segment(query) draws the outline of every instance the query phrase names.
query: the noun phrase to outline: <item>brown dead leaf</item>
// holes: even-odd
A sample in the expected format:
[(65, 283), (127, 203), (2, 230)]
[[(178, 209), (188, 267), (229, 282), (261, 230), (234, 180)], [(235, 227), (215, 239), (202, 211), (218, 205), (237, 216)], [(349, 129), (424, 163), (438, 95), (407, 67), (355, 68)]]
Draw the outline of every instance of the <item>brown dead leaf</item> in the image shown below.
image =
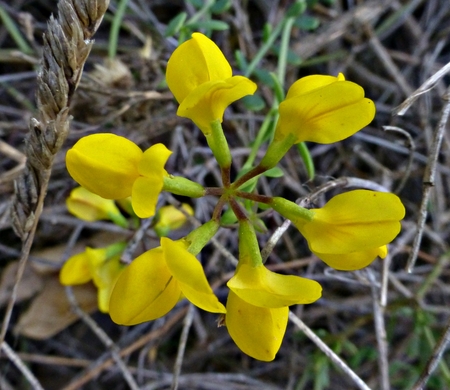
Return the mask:
[[(20, 318), (15, 330), (19, 334), (34, 339), (46, 339), (65, 329), (68, 326), (78, 320), (78, 318), (71, 309), (70, 304), (66, 296), (65, 289), (60, 283), (57, 276), (50, 276), (45, 279), (45, 285), (41, 292), (34, 300), (29, 308)], [(89, 313), (97, 310), (97, 289), (90, 283), (74, 286), (73, 289), (77, 302), (83, 310)]]
[[(19, 285), (16, 301), (17, 303), (30, 298), (36, 294), (42, 287), (42, 277), (33, 270), (31, 266), (26, 265), (23, 276)], [(18, 261), (8, 264), (1, 275), (0, 284), (0, 307), (4, 306), (7, 302), (13, 289), (15, 283), (18, 264)]]

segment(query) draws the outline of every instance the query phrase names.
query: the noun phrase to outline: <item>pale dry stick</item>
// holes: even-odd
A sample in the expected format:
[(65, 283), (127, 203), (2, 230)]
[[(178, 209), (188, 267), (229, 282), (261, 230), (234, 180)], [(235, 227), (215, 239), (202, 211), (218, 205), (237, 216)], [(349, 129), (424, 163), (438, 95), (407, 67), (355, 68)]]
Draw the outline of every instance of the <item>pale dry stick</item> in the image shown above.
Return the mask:
[(120, 356), (120, 350), (116, 345), (109, 337), (103, 329), (85, 312), (81, 309), (76, 300), (75, 296), (71, 287), (67, 286), (65, 290), (72, 309), (77, 315), (92, 331), (105, 346), (110, 352), (113, 359), (122, 373), (127, 383), (132, 390), (139, 390), (139, 387), (134, 379), (134, 378), (124, 362), (123, 361)]
[(194, 305), (190, 303), (188, 309), (187, 313), (184, 320), (182, 332), (180, 338), (173, 374), (171, 388), (171, 390), (176, 390), (178, 389), (181, 370), (185, 352), (185, 350), (189, 333), (193, 320), (194, 315), (195, 313), (195, 309)]
[(366, 268), (366, 274), (369, 281), (372, 295), (373, 309), (375, 329), (378, 351), (378, 362), (380, 373), (380, 377), (381, 381), (380, 386), (381, 390), (389, 390), (390, 388), (388, 353), (388, 348), (386, 331), (384, 317), (384, 308), (381, 304), (380, 299), (379, 289), (376, 282), (374, 273), (370, 268)]
[(146, 232), (152, 223), (154, 218), (152, 217), (142, 220), (141, 219), (141, 224), (134, 234), (132, 238), (128, 242), (126, 247), (121, 256), (121, 261), (125, 264), (130, 264), (136, 256), (135, 255), (136, 250), (138, 246), (142, 240)]
[(304, 322), (291, 311), (289, 313), (289, 319), (319, 348), (327, 357), (349, 377), (359, 389), (366, 390), (371, 390), (365, 382), (332, 350), (307, 326)]
[[(169, 331), (186, 313), (188, 309), (187, 306), (182, 308), (166, 321), (166, 322), (162, 327), (151, 332), (143, 336), (131, 345), (120, 350), (120, 357), (128, 356), (129, 355), (150, 342), (161, 337)], [(66, 386), (61, 389), (63, 390), (75, 390), (80, 388), (85, 384), (92, 380), (109, 367), (114, 364), (114, 360), (110, 358), (89, 369), (81, 375), (81, 377), (73, 381)]]
[(423, 181), (423, 194), (417, 224), (417, 232), (413, 242), (411, 252), (407, 262), (407, 272), (411, 273), (415, 264), (422, 239), (427, 214), (427, 209), (432, 187), (434, 186), (436, 171), (438, 157), (450, 113), (450, 86), (446, 92), (445, 98), (446, 102), (442, 111), (442, 114), (435, 133), (430, 149), (429, 159), (425, 171)]
[(48, 23), (48, 29), (44, 36), (41, 66), (37, 78), (37, 92), (36, 97), (39, 117), (31, 120), (30, 131), (26, 140), (25, 153), (27, 160), (24, 171), (15, 182), (15, 195), (12, 202), (11, 213), (12, 225), (16, 233), (22, 240), (22, 251), (15, 282), (5, 313), (0, 335), (0, 344), (4, 339), (8, 328), (18, 289), (31, 248), (47, 190), (54, 158), (67, 137), (69, 130), (69, 109), (70, 101), (80, 80), (85, 62), (93, 45), (92, 37), (101, 22), (109, 4), (109, 0), (61, 0), (58, 4), (58, 15), (56, 20), (52, 15)]
[(404, 115), (411, 106), (417, 99), (418, 97), (434, 88), (439, 81), (448, 73), (450, 72), (450, 61), (438, 71), (426, 80), (418, 89), (414, 91), (412, 95), (407, 98), (406, 100), (393, 110), (393, 116), (397, 115), (401, 116)]
[(397, 194), (401, 192), (410, 176), (412, 170), (412, 166), (414, 161), (415, 143), (410, 133), (403, 129), (399, 127), (393, 126), (382, 126), (384, 131), (390, 131), (398, 133), (404, 135), (408, 142), (407, 148), (409, 150), (407, 166), (406, 166), (404, 174), (402, 176), (402, 180), (394, 191)]
[(20, 358), (11, 348), (4, 340), (1, 344), (1, 350), (8, 358), (18, 369), (22, 373), (34, 390), (44, 390), (44, 389), (38, 380), (29, 369), (22, 361)]
[(420, 377), (411, 389), (412, 390), (421, 390), (425, 389), (425, 386), (441, 360), (450, 342), (450, 319), (446, 326), (446, 329), (440, 339), (436, 345), (430, 358), (425, 368)]
[(276, 229), (269, 239), (266, 244), (261, 251), (261, 254), (263, 263), (265, 263), (267, 259), (272, 252), (276, 245), (279, 240), (283, 235), (289, 227), (291, 225), (291, 221), (288, 219), (286, 219), (281, 226)]

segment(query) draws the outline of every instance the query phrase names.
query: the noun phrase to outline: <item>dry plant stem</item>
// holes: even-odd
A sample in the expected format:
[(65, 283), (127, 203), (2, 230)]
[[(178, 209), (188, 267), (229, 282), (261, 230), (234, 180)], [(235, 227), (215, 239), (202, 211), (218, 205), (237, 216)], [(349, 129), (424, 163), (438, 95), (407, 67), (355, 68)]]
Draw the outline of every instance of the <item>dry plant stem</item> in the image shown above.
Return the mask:
[(300, 330), (304, 332), (307, 337), (337, 366), (350, 378), (359, 389), (366, 390), (371, 390), (365, 383), (353, 370), (320, 339), (304, 322), (291, 311), (289, 313), (289, 318)]
[(380, 390), (390, 390), (389, 372), (388, 349), (387, 338), (384, 317), (384, 309), (380, 302), (380, 296), (379, 292), (373, 271), (370, 269), (366, 269), (366, 274), (369, 281), (372, 294), (373, 310), (376, 335), (378, 350), (378, 361), (380, 377)]
[(29, 369), (22, 361), (19, 357), (4, 340), (1, 344), (1, 350), (8, 358), (18, 369), (24, 376), (34, 390), (45, 390), (41, 385), (37, 379)]
[(78, 316), (92, 331), (99, 339), (110, 351), (112, 357), (122, 373), (125, 379), (129, 386), (133, 390), (139, 390), (139, 387), (135, 381), (132, 375), (123, 361), (120, 356), (120, 350), (108, 336), (87, 313), (82, 310), (79, 306), (74, 295), (71, 287), (66, 287), (66, 294), (68, 298), (71, 305), (72, 309)]
[(263, 263), (265, 263), (268, 257), (269, 257), (276, 245), (279, 240), (283, 235), (289, 227), (291, 225), (291, 221), (287, 219), (286, 219), (281, 226), (276, 229), (269, 239), (264, 247), (261, 251), (261, 255)]
[(401, 181), (393, 193), (399, 194), (404, 187), (406, 183), (409, 178), (411, 173), (414, 160), (415, 145), (414, 141), (412, 137), (408, 132), (401, 128), (394, 126), (383, 126), (383, 130), (387, 131), (391, 131), (399, 133), (405, 136), (408, 141), (408, 145), (407, 146), (409, 151), (408, 158), (407, 167), (405, 168), (405, 172), (402, 176), (402, 180)]
[[(145, 335), (129, 346), (119, 351), (120, 357), (127, 356), (141, 348), (150, 342), (161, 337), (169, 331), (172, 327), (176, 325), (179, 321), (187, 312), (188, 308), (184, 307), (177, 312), (167, 320), (167, 321), (162, 327), (151, 332)], [(88, 370), (78, 379), (74, 380), (66, 386), (61, 389), (63, 390), (76, 390), (95, 378), (102, 372), (114, 364), (114, 360), (111, 358)]]
[(173, 377), (172, 379), (171, 390), (177, 390), (179, 385), (179, 380), (181, 372), (182, 364), (183, 362), (188, 335), (192, 324), (195, 312), (195, 306), (189, 303), (189, 307), (185, 318), (178, 348), (177, 355), (174, 367)]
[(99, 25), (109, 5), (109, 0), (61, 0), (58, 4), (58, 15), (56, 19), (52, 16), (48, 23), (48, 29), (44, 36), (41, 66), (37, 79), (37, 104), (39, 117), (31, 119), (29, 135), (26, 140), (25, 154), (27, 159), (23, 173), (15, 182), (15, 195), (12, 202), (11, 215), (13, 228), (23, 241), (22, 252), (16, 277), (16, 281), (7, 306), (0, 335), (0, 343), (4, 340), (17, 294), (18, 286), (23, 274), (32, 244), (38, 221), (41, 214), (51, 172), (54, 157), (61, 147), (69, 132), (69, 103), (81, 78), (83, 67), (93, 44), (92, 37)]
[(420, 207), (417, 225), (417, 233), (414, 239), (410, 255), (407, 264), (407, 272), (412, 272), (414, 266), (416, 261), (422, 238), (426, 220), (428, 203), (431, 195), (431, 190), (434, 185), (436, 173), (437, 162), (441, 145), (444, 135), (450, 112), (450, 88), (448, 88), (445, 97), (446, 103), (443, 109), (441, 117), (430, 149), (428, 162), (425, 170), (423, 182), (423, 195)]
[(420, 390), (425, 389), (426, 384), (438, 365), (442, 358), (444, 353), (446, 350), (450, 341), (450, 319), (446, 326), (446, 329), (441, 337), (439, 341), (436, 345), (430, 358), (423, 372), (418, 380), (410, 390)]
[(405, 101), (393, 110), (393, 115), (399, 115), (401, 116), (405, 114), (412, 104), (416, 101), (418, 97), (434, 88), (436, 85), (446, 74), (450, 72), (450, 62), (443, 67), (424, 82), (418, 89), (414, 91), (412, 95), (408, 97)]

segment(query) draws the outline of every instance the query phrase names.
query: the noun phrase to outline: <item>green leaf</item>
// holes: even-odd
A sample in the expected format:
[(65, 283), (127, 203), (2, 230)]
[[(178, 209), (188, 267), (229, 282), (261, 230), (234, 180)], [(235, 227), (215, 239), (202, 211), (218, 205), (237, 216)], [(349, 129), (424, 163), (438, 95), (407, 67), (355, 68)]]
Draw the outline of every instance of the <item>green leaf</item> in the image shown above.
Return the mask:
[(302, 16), (298, 17), (294, 23), (295, 26), (302, 30), (306, 31), (310, 31), (314, 30), (318, 28), (320, 24), (320, 22), (318, 18), (306, 15), (300, 15)]
[(236, 50), (235, 53), (235, 59), (240, 70), (245, 74), (248, 66), (248, 63), (244, 55), (241, 50)]
[(314, 163), (312, 159), (311, 155), (307, 146), (304, 142), (302, 142), (297, 145), (297, 147), (300, 155), (305, 165), (306, 170), (309, 178), (311, 180), (313, 180), (315, 176), (315, 170)]
[(187, 12), (182, 12), (172, 19), (168, 24), (165, 31), (164, 36), (167, 37), (173, 36), (178, 33), (183, 26), (185, 21), (186, 21), (187, 16)]
[(263, 33), (262, 38), (263, 42), (267, 42), (269, 39), (271, 35), (273, 30), (271, 24), (267, 23), (263, 25)]
[(210, 20), (208, 21), (200, 21), (192, 23), (188, 23), (187, 26), (188, 27), (193, 30), (199, 30), (203, 29), (208, 30), (216, 30), (221, 31), (228, 30), (229, 28), (229, 24), (225, 22), (217, 20)]
[(270, 72), (264, 69), (255, 69), (253, 73), (262, 83), (270, 87), (271, 88), (273, 88), (274, 84)]
[(307, 5), (305, 1), (297, 1), (289, 7), (286, 13), (286, 16), (289, 17), (296, 17), (304, 13), (307, 7)]
[(203, 5), (203, 0), (185, 0), (189, 3), (197, 9), (198, 9), (202, 8), (204, 4)]
[(217, 0), (210, 9), (212, 13), (216, 14), (220, 14), (228, 10), (231, 6), (231, 0)]
[(227, 209), (223, 214), (220, 221), (221, 225), (231, 225), (237, 223), (237, 219), (232, 209)]
[(250, 95), (246, 96), (241, 100), (247, 110), (253, 111), (257, 111), (262, 110), (266, 106), (265, 102), (262, 97), (258, 94), (253, 94), (255, 95)]
[(267, 177), (276, 178), (284, 176), (284, 173), (282, 169), (278, 167), (273, 167), (265, 172), (263, 175)]

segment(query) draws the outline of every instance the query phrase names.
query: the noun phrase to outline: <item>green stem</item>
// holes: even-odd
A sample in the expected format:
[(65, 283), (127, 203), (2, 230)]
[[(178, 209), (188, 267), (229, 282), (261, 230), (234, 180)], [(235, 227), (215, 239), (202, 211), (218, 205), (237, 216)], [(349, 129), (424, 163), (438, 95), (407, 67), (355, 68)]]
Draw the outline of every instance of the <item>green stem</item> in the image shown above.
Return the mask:
[(207, 142), (215, 157), (219, 165), (223, 169), (229, 169), (231, 166), (231, 155), (228, 144), (223, 131), (222, 126), (219, 120), (216, 120), (211, 123), (211, 133), (205, 135)]
[(205, 196), (205, 190), (203, 186), (186, 178), (177, 176), (168, 175), (163, 178), (163, 191), (167, 191), (177, 195), (188, 196), (186, 197), (197, 198)]
[(250, 77), (253, 73), (256, 67), (260, 64), (262, 59), (271, 48), (273, 44), (280, 34), (284, 25), (284, 20), (279, 24), (277, 25), (265, 43), (263, 44), (250, 63), (247, 68), (245, 74), (246, 77)]
[(267, 171), (267, 169), (259, 165), (254, 168), (242, 176), (233, 183), (231, 184), (230, 188), (236, 190), (248, 181), (253, 178)]
[(295, 21), (295, 17), (288, 17), (285, 21), (283, 26), (280, 45), (280, 49), (278, 61), (278, 72), (277, 74), (280, 84), (284, 86), (287, 64), (287, 60), (290, 40), (291, 32)]
[(257, 239), (256, 234), (252, 225), (249, 220), (243, 220), (239, 222), (239, 264), (248, 264), (255, 268), (260, 266), (263, 264), (261, 255)]
[(315, 176), (315, 166), (308, 148), (305, 142), (301, 142), (297, 144), (297, 148), (302, 159), (305, 165), (307, 172), (309, 180), (313, 180)]
[(268, 148), (265, 155), (261, 161), (259, 165), (263, 167), (267, 170), (275, 167), (278, 163), (284, 156), (287, 152), (296, 142), (296, 138), (293, 134), (289, 134), (285, 137), (280, 139), (274, 139)]
[(217, 232), (219, 228), (219, 224), (217, 220), (211, 220), (197, 228), (188, 234), (184, 239), (190, 244), (188, 250), (191, 254), (196, 255), (203, 249)]
[(266, 137), (266, 135), (270, 130), (275, 122), (275, 118), (277, 117), (278, 113), (277, 109), (278, 105), (274, 103), (272, 109), (267, 113), (255, 139), (252, 145), (250, 153), (245, 163), (242, 168), (243, 170), (249, 169), (252, 167), (255, 160), (258, 152), (263, 142)]
[(128, 0), (120, 0), (118, 5), (117, 10), (112, 22), (109, 38), (108, 51), (108, 55), (109, 59), (114, 59), (117, 53), (118, 39), (121, 24), (125, 14), (126, 9), (128, 4)]
[(27, 42), (23, 37), (20, 31), (13, 20), (0, 4), (0, 19), (7, 30), (16, 44), (20, 51), (26, 54), (32, 54), (33, 50)]
[(314, 211), (304, 208), (300, 206), (293, 202), (281, 197), (274, 197), (270, 205), (272, 208), (284, 217), (292, 221), (295, 225), (304, 223), (313, 220), (314, 216)]
[(273, 197), (252, 193), (241, 191), (236, 191), (235, 195), (238, 197), (260, 203), (269, 204), (273, 201)]

